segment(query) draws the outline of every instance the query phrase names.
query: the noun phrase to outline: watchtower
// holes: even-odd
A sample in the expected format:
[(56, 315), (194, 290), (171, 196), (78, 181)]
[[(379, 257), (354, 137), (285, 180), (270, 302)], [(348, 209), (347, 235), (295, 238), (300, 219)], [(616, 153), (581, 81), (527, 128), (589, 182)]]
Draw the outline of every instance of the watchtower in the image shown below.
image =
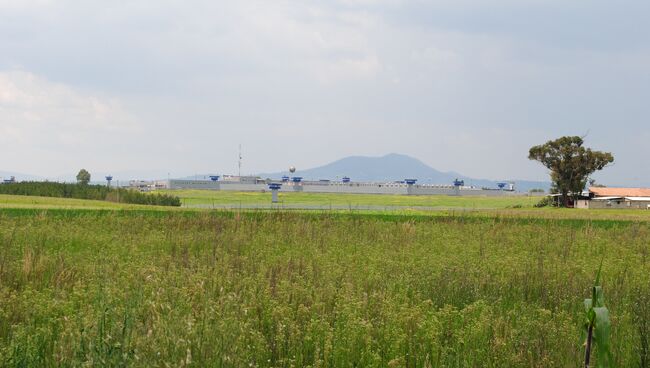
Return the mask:
[(291, 180), (294, 192), (295, 191), (303, 191), (302, 180), (304, 179), (301, 177), (292, 177)]
[(457, 178), (456, 178), (453, 183), (454, 187), (454, 195), (459, 196), (460, 194), (460, 189), (463, 185), (464, 187), (464, 180), (460, 180)]
[(278, 192), (280, 189), (282, 185), (281, 183), (269, 183), (268, 186), (272, 193), (272, 203), (278, 203)]
[(405, 179), (404, 181), (407, 185), (407, 195), (412, 195), (413, 193), (413, 186), (416, 184), (417, 180), (418, 179)]

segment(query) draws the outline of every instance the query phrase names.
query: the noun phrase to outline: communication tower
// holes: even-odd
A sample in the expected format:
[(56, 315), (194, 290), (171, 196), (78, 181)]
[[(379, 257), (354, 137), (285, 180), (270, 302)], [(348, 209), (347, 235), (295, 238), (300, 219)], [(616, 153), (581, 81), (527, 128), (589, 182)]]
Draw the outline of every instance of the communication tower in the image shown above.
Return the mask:
[(241, 177), (241, 171), (242, 161), (241, 144), (239, 144), (239, 148), (238, 165), (238, 176)]

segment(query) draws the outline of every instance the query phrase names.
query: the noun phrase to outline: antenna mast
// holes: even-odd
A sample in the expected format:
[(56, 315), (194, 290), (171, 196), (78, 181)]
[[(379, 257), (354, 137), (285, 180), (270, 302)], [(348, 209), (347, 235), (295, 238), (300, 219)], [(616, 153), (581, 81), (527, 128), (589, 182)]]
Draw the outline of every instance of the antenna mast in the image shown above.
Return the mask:
[(239, 144), (239, 153), (238, 170), (238, 176), (241, 177), (241, 173), (242, 159), (241, 148), (241, 144)]

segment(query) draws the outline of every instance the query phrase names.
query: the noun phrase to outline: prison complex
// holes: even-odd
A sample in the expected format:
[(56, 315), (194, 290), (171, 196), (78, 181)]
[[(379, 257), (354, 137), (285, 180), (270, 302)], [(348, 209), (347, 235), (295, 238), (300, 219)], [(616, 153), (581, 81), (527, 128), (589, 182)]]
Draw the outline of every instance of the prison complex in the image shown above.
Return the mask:
[(208, 180), (172, 179), (152, 182), (138, 181), (132, 181), (130, 186), (142, 190), (169, 189), (190, 189), (261, 192), (270, 190), (270, 185), (280, 192), (340, 193), (363, 194), (391, 194), (414, 195), (471, 195), (492, 196), (517, 195), (514, 189), (514, 183), (500, 183), (498, 188), (491, 189), (466, 186), (462, 180), (456, 180), (450, 185), (417, 184), (417, 179), (409, 178), (400, 181), (386, 182), (354, 182), (347, 176), (338, 181), (324, 180), (305, 180), (301, 177), (290, 177), (286, 176), (279, 180), (265, 179), (255, 176), (211, 176)]

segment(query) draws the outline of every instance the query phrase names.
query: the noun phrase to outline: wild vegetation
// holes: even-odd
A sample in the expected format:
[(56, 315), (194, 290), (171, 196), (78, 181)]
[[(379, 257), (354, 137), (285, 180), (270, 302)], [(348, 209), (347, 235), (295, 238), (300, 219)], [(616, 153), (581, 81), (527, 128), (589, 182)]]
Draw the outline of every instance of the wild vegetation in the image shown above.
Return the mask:
[(21, 182), (17, 183), (9, 183), (0, 185), (0, 194), (49, 197), (81, 199), (100, 200), (122, 203), (167, 206), (181, 206), (180, 198), (167, 194), (147, 194), (132, 190), (120, 188), (112, 188), (102, 185), (91, 185), (80, 183), (76, 184), (52, 182)]
[[(327, 213), (250, 212), (46, 210), (0, 209), (0, 365), (9, 366), (269, 366), (528, 367), (576, 367), (583, 364), (585, 352), (581, 337), (585, 319), (584, 299), (592, 296), (593, 279), (602, 258), (600, 284), (606, 292), (611, 323), (610, 346), (613, 366), (648, 367), (650, 326), (650, 226), (647, 222), (516, 218), (456, 215), (436, 216), (367, 215)], [(591, 361), (598, 364), (598, 345)]]

